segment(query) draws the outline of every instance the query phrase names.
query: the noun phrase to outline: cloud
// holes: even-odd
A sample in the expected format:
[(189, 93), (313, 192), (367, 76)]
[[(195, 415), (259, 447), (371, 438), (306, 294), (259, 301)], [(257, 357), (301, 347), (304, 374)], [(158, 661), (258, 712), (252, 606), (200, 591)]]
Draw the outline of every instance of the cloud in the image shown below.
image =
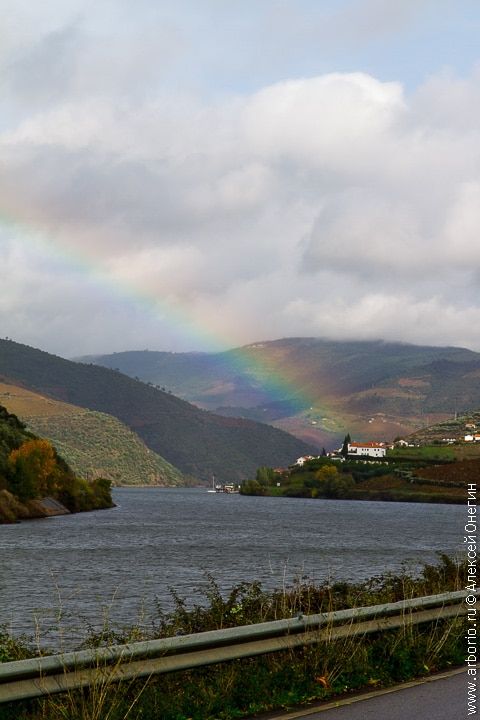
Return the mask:
[(332, 20), (332, 24), (337, 26), (339, 33), (343, 28), (354, 42), (370, 42), (375, 38), (396, 35), (412, 25), (416, 25), (417, 21), (423, 17), (427, 10), (435, 6), (436, 11), (444, 10), (446, 6), (445, 0), (409, 0), (399, 3), (395, 0), (360, 0), (340, 5)]
[[(76, 11), (47, 24), (34, 40), (26, 33), (2, 64), (8, 111), (0, 116), (0, 254), (9, 279), (0, 287), (0, 308), (5, 335), (68, 355), (132, 348), (187, 349), (233, 345), (291, 335), (379, 337), (437, 344), (460, 344), (480, 349), (471, 327), (480, 320), (479, 279), (480, 181), (478, 111), (480, 104), (480, 68), (464, 78), (442, 69), (409, 93), (401, 82), (387, 82), (367, 72), (329, 72), (282, 79), (257, 88), (215, 93), (199, 92), (198, 77), (174, 87), (193, 51), (207, 42), (194, 34), (194, 23), (144, 1), (149, 24), (120, 25), (131, 12), (127, 3), (115, 6), (116, 25), (112, 30), (105, 20), (94, 25), (88, 6), (73, 2)], [(405, 25), (413, 24), (418, 7), (408, 3), (402, 10)], [(376, 3), (349, 4), (370, 18)], [(265, 22), (280, 5), (272, 1), (265, 4)], [(246, 3), (245, 26), (250, 27), (253, 5)], [(279, 38), (289, 32), (280, 16)], [(202, 73), (212, 59), (199, 56)], [(113, 39), (107, 52), (104, 38)], [(293, 6), (283, 3), (287, 16)]]
[(53, 102), (64, 96), (75, 72), (75, 47), (77, 36), (73, 27), (48, 33), (31, 46), (28, 52), (14, 58), (10, 65), (7, 77), (7, 84), (9, 92), (15, 96), (15, 101), (23, 107), (27, 106), (31, 108), (40, 107)]

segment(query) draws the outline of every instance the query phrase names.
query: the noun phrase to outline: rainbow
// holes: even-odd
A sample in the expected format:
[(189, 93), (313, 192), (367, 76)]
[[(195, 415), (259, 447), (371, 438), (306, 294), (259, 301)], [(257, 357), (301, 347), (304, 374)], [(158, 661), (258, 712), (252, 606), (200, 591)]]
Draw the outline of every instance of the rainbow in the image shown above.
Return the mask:
[(262, 343), (255, 343), (230, 351), (233, 345), (227, 338), (218, 336), (205, 326), (200, 326), (187, 306), (176, 305), (156, 294), (150, 292), (133, 282), (120, 281), (104, 265), (100, 257), (91, 252), (71, 247), (49, 235), (47, 239), (45, 233), (3, 215), (0, 219), (0, 225), (10, 233), (18, 236), (19, 240), (54, 263), (60, 271), (75, 273), (91, 282), (118, 303), (138, 309), (155, 322), (161, 322), (176, 334), (180, 333), (193, 346), (207, 348), (209, 352), (219, 353), (226, 365), (231, 365), (236, 372), (247, 376), (262, 388), (270, 402), (282, 400), (293, 400), (298, 404), (305, 407), (311, 405), (311, 394), (297, 380), (278, 370), (277, 362), (267, 364), (263, 355), (257, 352)]
[(58, 268), (60, 272), (71, 273), (91, 282), (106, 295), (124, 305), (136, 308), (155, 322), (161, 322), (174, 332), (181, 331), (181, 335), (194, 347), (206, 347), (214, 351), (226, 350), (228, 346), (225, 341), (196, 324), (187, 307), (183, 307), (146, 290), (138, 283), (118, 279), (104, 264), (100, 255), (70, 246), (50, 235), (46, 238), (45, 233), (38, 229), (29, 227), (3, 214), (0, 218), (0, 224), (10, 235), (15, 234), (23, 245), (28, 246), (28, 251), (36, 253)]

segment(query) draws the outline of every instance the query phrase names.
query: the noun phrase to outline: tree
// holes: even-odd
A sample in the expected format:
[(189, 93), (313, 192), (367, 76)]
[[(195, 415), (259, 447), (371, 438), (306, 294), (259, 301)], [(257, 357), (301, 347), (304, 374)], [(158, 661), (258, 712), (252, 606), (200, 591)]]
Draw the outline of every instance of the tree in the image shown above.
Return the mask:
[(351, 441), (350, 433), (349, 435), (348, 432), (344, 439), (341, 451), (342, 456), (346, 458), (347, 458), (348, 454), (348, 446)]
[(264, 496), (267, 492), (267, 487), (260, 485), (259, 481), (253, 480), (246, 480), (241, 483), (240, 489), (240, 494), (245, 495)]
[(340, 473), (331, 483), (329, 487), (329, 497), (334, 498), (342, 498), (348, 495), (348, 494), (355, 486), (355, 482), (352, 476), (348, 474)]
[(275, 474), (273, 468), (269, 467), (261, 467), (257, 469), (256, 476), (256, 480), (259, 484), (263, 486), (267, 486), (272, 483), (275, 478)]
[(25, 502), (36, 497), (37, 478), (34, 470), (25, 457), (20, 456), (15, 460), (15, 465), (11, 467), (9, 481), (7, 484), (7, 489), (17, 496), (21, 502)]
[(326, 465), (318, 471), (315, 476), (320, 482), (320, 493), (329, 498), (340, 498), (345, 496), (356, 485), (351, 475), (339, 473), (337, 467), (333, 465)]
[(58, 474), (57, 462), (55, 452), (52, 446), (48, 441), (41, 439), (33, 439), (25, 442), (17, 449), (11, 452), (8, 459), (10, 468), (11, 482), (11, 490), (22, 500), (54, 494), (57, 488)]

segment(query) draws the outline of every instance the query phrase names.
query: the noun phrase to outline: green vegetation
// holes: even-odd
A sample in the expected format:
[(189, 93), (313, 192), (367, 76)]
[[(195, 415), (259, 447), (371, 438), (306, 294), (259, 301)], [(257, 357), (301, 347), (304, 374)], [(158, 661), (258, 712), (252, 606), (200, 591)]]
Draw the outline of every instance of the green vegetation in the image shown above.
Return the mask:
[(255, 480), (250, 479), (242, 482), (239, 493), (247, 495), (342, 499), (417, 502), (460, 503), (465, 501), (465, 489), (467, 482), (475, 482), (480, 472), (480, 458), (456, 462), (450, 448), (423, 447), (398, 449), (388, 452), (385, 460), (357, 459), (336, 460), (323, 456), (306, 461), (301, 467), (296, 465), (280, 472), (275, 472), (270, 468), (259, 468)]
[(137, 434), (113, 416), (85, 409), (43, 396), (5, 379), (0, 382), (0, 400), (10, 412), (16, 415), (36, 434), (50, 441), (78, 476), (87, 478), (101, 476), (110, 480), (113, 484), (175, 486), (186, 484), (186, 480), (180, 471), (147, 447)]
[(157, 386), (133, 379), (117, 371), (98, 366), (72, 362), (11, 341), (0, 340), (0, 374), (42, 395), (88, 409), (112, 415), (126, 425), (143, 440), (147, 447), (183, 473), (209, 483), (213, 474), (221, 482), (238, 481), (255, 472), (258, 466), (279, 462), (286, 465), (301, 455), (313, 452), (315, 448), (280, 430), (266, 425), (239, 418), (225, 418), (199, 409)]
[[(453, 462), (457, 459), (457, 455), (453, 446), (423, 445), (418, 447), (400, 447), (388, 451), (388, 457), (390, 461), (398, 461), (418, 463), (418, 462), (439, 464), (444, 463)], [(480, 449), (478, 453), (480, 456)]]
[(455, 416), (425, 427), (409, 435), (408, 439), (410, 443), (423, 447), (430, 447), (439, 449), (453, 453), (457, 459), (462, 459), (479, 455), (480, 451), (474, 442), (466, 442), (464, 438), (469, 434), (480, 431), (480, 411), (472, 411), (467, 413), (457, 414)]
[(38, 517), (48, 514), (36, 501), (51, 496), (71, 512), (76, 512), (111, 507), (112, 503), (110, 481), (102, 477), (88, 482), (77, 477), (68, 465), (48, 441), (37, 437), (27, 430), (25, 425), (14, 415), (9, 413), (4, 407), (0, 405), (0, 522), (15, 522), (21, 518)]
[(154, 452), (148, 449), (140, 437), (111, 415), (92, 411), (80, 411), (76, 414), (45, 416), (29, 416), (23, 418), (29, 427), (36, 433), (49, 440), (77, 474), (82, 477), (91, 477), (100, 474), (116, 485), (137, 485), (180, 486), (185, 484), (185, 479), (180, 471)]
[[(124, 720), (133, 716), (148, 720), (212, 720), (231, 720), (274, 709), (291, 708), (298, 704), (338, 698), (352, 691), (383, 687), (463, 663), (465, 624), (461, 618), (440, 620), (429, 624), (403, 627), (360, 637), (347, 637), (330, 642), (212, 666), (116, 685), (100, 685), (84, 691), (73, 691), (39, 700), (0, 705), (0, 720), (54, 720), (67, 717), (71, 720)], [(441, 554), (437, 565), (426, 565), (419, 574), (413, 575), (405, 570), (397, 575), (389, 574), (356, 584), (329, 582), (318, 585), (304, 576), (291, 585), (267, 594), (257, 583), (242, 583), (224, 597), (210, 575), (204, 601), (187, 611), (185, 601), (174, 594), (175, 610), (165, 615), (160, 608), (149, 633), (139, 625), (132, 628), (110, 628), (106, 620), (103, 632), (87, 636), (84, 647), (97, 647), (156, 637), (167, 637), (288, 618), (300, 613), (305, 615), (408, 599), (463, 588), (466, 580), (466, 561), (455, 561)], [(26, 638), (16, 641), (0, 630), (0, 657), (5, 661), (40, 654)]]

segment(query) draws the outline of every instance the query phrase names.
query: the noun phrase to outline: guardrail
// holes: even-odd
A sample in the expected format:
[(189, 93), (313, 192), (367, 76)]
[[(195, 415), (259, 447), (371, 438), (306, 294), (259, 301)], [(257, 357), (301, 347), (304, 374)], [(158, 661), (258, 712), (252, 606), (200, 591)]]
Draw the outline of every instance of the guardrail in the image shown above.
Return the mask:
[[(4, 663), (0, 663), (0, 703), (49, 695), (83, 687), (148, 677), (161, 674), (318, 643), (333, 641), (342, 637), (362, 635), (407, 626), (466, 615), (465, 591), (457, 591), (368, 607), (364, 607), (306, 616), (301, 615), (288, 619), (155, 640), (131, 643), (126, 645), (74, 652)], [(480, 590), (470, 593), (478, 596)]]

